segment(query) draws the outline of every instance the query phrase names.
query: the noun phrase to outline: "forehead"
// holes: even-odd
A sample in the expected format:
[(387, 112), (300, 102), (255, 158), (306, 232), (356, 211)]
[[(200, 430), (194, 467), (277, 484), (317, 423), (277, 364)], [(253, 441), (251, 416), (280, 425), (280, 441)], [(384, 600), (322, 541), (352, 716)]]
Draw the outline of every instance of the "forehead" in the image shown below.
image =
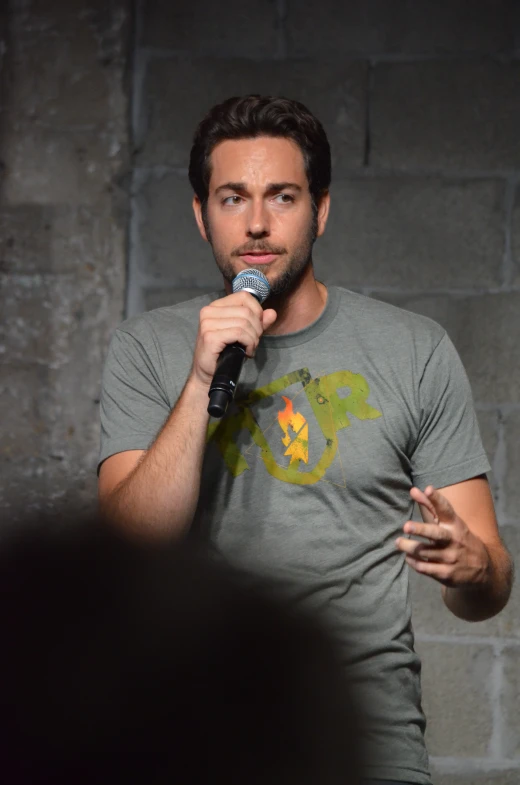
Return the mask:
[(275, 182), (295, 182), (304, 186), (307, 182), (303, 155), (298, 145), (290, 139), (260, 136), (252, 139), (226, 140), (218, 144), (211, 153), (211, 169), (210, 188), (215, 188), (226, 182), (240, 182), (252, 185), (259, 185)]

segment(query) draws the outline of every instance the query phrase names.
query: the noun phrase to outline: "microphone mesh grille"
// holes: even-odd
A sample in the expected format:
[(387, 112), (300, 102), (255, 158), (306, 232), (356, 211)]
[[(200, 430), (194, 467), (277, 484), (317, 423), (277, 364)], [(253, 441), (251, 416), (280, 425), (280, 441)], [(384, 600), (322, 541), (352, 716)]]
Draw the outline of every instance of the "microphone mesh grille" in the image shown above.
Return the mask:
[(265, 275), (260, 270), (254, 269), (249, 269), (240, 272), (234, 279), (232, 283), (233, 293), (241, 291), (247, 291), (255, 296), (258, 301), (262, 303), (266, 300), (270, 292), (270, 285)]

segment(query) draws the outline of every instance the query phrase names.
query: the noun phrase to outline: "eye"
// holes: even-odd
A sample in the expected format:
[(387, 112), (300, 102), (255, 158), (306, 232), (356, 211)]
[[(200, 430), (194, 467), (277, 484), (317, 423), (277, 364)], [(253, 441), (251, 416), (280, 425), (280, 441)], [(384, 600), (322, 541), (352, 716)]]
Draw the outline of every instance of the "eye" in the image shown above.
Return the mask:
[(232, 206), (237, 205), (242, 201), (241, 197), (235, 194), (234, 195), (227, 197), (222, 200), (222, 204), (224, 205), (228, 205)]
[(292, 195), (285, 193), (280, 193), (274, 198), (280, 203), (284, 204), (288, 204), (294, 202), (294, 198)]

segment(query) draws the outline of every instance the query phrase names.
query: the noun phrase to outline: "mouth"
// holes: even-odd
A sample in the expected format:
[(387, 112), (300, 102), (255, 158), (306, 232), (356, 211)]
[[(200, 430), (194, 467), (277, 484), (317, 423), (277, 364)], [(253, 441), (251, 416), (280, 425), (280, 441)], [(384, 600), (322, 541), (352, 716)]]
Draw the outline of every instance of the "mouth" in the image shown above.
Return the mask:
[(245, 262), (252, 265), (259, 264), (267, 264), (273, 261), (278, 258), (279, 254), (273, 253), (246, 253), (244, 254), (240, 254), (240, 258)]

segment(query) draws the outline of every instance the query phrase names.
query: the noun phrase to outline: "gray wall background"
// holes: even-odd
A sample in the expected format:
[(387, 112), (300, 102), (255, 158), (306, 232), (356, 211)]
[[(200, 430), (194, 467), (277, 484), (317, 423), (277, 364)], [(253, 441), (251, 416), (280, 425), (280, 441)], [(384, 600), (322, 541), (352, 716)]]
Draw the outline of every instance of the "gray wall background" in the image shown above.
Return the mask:
[[(502, 533), (513, 554), (520, 555), (520, 8), (516, 0), (365, 0), (361, 3), (336, 0), (228, 0), (224, 3), (118, 0), (14, 0), (0, 11), (0, 156), (2, 177), (0, 195), (0, 387), (1, 447), (0, 509), (3, 518), (17, 517), (21, 503), (38, 508), (70, 497), (82, 505), (94, 504), (99, 378), (110, 333), (125, 315), (191, 297), (220, 283), (209, 249), (198, 236), (191, 212), (187, 169), (191, 135), (198, 120), (212, 104), (232, 94), (251, 92), (282, 94), (304, 101), (324, 122), (333, 147), (333, 208), (327, 233), (316, 245), (315, 260), (318, 277), (429, 315), (448, 328), (468, 371), (493, 472), (491, 479)], [(429, 721), (427, 736), (437, 785), (517, 785), (520, 781), (520, 592), (517, 586), (507, 610), (491, 621), (473, 625), (458, 621), (443, 608), (437, 583), (413, 576), (416, 642), (424, 662), (424, 702)]]

